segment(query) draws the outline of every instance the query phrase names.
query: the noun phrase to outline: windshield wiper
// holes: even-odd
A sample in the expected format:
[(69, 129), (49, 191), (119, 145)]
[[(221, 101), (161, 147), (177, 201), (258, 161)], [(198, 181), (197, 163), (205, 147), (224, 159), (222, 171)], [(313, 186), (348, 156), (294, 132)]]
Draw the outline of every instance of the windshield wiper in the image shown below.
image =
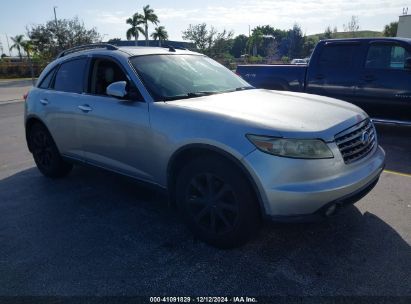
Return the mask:
[(234, 90), (236, 91), (240, 91), (252, 89), (255, 89), (255, 87), (251, 86), (245, 86), (243, 87), (239, 87)]
[(197, 97), (211, 95), (220, 93), (222, 92), (214, 91), (200, 91), (196, 92), (193, 92), (187, 93), (188, 96), (193, 97)]
[(227, 90), (220, 93), (227, 93), (231, 92), (240, 91), (254, 89), (256, 88), (252, 86), (245, 86), (243, 87), (238, 87), (234, 89)]
[(190, 98), (206, 96), (220, 93), (222, 92), (210, 91), (199, 91), (197, 92), (190, 92), (184, 95), (179, 95), (167, 97), (162, 98), (166, 101), (168, 101), (182, 99), (186, 99)]
[(184, 95), (178, 95), (167, 97), (165, 97), (161, 98), (165, 101), (169, 101), (181, 99), (185, 99), (198, 97), (207, 96), (215, 94), (227, 93), (231, 92), (247, 90), (251, 89), (255, 89), (255, 87), (251, 86), (245, 86), (243, 87), (239, 87), (237, 88), (224, 91), (204, 91), (190, 92)]

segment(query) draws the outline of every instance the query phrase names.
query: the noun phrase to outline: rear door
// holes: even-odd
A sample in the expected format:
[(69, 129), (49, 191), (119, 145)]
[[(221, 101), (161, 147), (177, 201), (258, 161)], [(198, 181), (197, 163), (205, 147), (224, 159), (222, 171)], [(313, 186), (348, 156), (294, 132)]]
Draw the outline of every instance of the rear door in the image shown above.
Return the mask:
[(372, 118), (390, 120), (411, 121), (411, 71), (404, 68), (405, 59), (411, 56), (411, 51), (404, 45), (394, 42), (385, 42), (378, 41), (369, 43), (367, 50), (359, 83), (356, 92), (356, 101)]
[(360, 59), (358, 55), (361, 51), (361, 43), (354, 41), (346, 41), (342, 42), (324, 42), (322, 47), (318, 46), (319, 52), (315, 54), (310, 62), (306, 79), (306, 92), (309, 93), (332, 97), (344, 100), (349, 102), (353, 101), (355, 89), (359, 77), (360, 67)]
[[(120, 63), (110, 56), (94, 56), (91, 61), (88, 79), (87, 91), (84, 97), (82, 107), (85, 117), (81, 125), (84, 154), (87, 162), (99, 166), (144, 180), (151, 181), (152, 177), (148, 172), (152, 165), (151, 158), (152, 152), (149, 148), (151, 144), (148, 104), (141, 95)], [(128, 89), (134, 92), (133, 97), (119, 98), (106, 95), (106, 89), (112, 82), (127, 81)]]
[(50, 85), (50, 89), (43, 92), (40, 101), (44, 109), (44, 119), (61, 153), (67, 156), (78, 158), (82, 158), (81, 131), (79, 127), (80, 113), (78, 107), (81, 103), (82, 95), (84, 91), (84, 79), (86, 67), (88, 59), (85, 57), (79, 57), (64, 62), (60, 64)]

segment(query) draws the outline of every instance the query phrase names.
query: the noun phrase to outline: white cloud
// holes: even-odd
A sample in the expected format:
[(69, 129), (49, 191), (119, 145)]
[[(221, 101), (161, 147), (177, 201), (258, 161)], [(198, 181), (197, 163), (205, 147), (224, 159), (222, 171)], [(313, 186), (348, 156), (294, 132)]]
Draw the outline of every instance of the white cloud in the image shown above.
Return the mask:
[(196, 16), (200, 13), (200, 9), (186, 9), (166, 8), (159, 8), (155, 10), (155, 12), (158, 16), (161, 22), (163, 20), (182, 19), (180, 18), (186, 19), (193, 18), (191, 17)]
[[(389, 20), (393, 21), (402, 11), (402, 7), (408, 6), (406, 0), (309, 0), (303, 1), (293, 0), (243, 0), (236, 2), (232, 1), (222, 2), (218, 5), (198, 5), (199, 8), (156, 7), (155, 11), (161, 22), (165, 22), (169, 30), (177, 35), (190, 24), (205, 22), (218, 28), (234, 29), (237, 33), (248, 29), (248, 25), (252, 26), (267, 24), (283, 29), (291, 27), (296, 21), (309, 33), (323, 31), (327, 25), (337, 26), (342, 30), (342, 24), (349, 21), (350, 16), (354, 15), (359, 16), (360, 28), (365, 29), (382, 28)], [(132, 14), (121, 11), (113, 12), (105, 11), (93, 11), (95, 21), (100, 24), (115, 24), (125, 26), (125, 20)]]
[(90, 15), (94, 16), (94, 20), (98, 23), (111, 24), (125, 24), (125, 20), (129, 18), (130, 16), (131, 15), (123, 11), (119, 11), (111, 12), (99, 10), (89, 10), (86, 12)]

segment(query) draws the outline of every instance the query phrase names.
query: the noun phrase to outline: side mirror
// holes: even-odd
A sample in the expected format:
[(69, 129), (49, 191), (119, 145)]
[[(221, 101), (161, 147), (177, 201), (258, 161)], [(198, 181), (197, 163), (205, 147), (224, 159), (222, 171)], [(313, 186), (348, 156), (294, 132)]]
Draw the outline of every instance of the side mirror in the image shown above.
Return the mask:
[(126, 90), (127, 85), (126, 81), (120, 81), (112, 83), (106, 88), (106, 93), (107, 95), (119, 98), (124, 98), (127, 94), (127, 88)]
[(409, 70), (411, 70), (411, 57), (409, 57), (405, 59), (404, 68), (404, 69)]

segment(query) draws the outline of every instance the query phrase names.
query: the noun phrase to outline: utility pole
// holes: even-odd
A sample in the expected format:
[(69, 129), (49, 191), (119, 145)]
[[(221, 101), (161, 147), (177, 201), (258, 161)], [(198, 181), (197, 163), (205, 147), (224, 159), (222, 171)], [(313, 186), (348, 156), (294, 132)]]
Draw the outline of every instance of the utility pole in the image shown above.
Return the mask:
[(56, 14), (56, 10), (57, 6), (55, 6), (53, 7), (54, 13), (55, 22), (56, 26), (56, 30), (58, 27), (58, 23)]
[(248, 25), (249, 29), (249, 34), (248, 39), (249, 37), (248, 42), (248, 57), (252, 56), (251, 55), (250, 53), (251, 51), (251, 29), (250, 25)]
[(59, 35), (58, 22), (57, 18), (56, 11), (57, 6), (53, 6), (54, 14), (56, 29), (56, 33), (58, 46), (58, 50), (60, 47), (60, 40)]

